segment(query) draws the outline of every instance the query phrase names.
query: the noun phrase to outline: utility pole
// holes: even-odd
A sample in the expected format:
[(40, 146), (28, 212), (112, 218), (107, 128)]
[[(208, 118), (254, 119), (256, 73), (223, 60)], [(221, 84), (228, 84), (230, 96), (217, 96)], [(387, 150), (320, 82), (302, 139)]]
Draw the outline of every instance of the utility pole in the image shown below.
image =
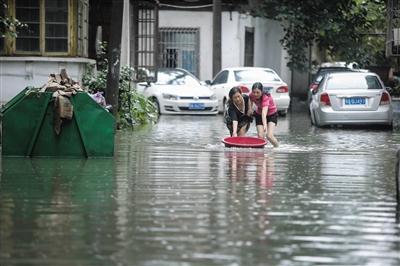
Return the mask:
[(116, 116), (118, 109), (119, 87), (120, 65), (121, 44), (122, 28), (123, 6), (123, 0), (112, 0), (111, 21), (111, 27), (109, 40), (108, 45), (108, 72), (107, 77), (106, 98), (106, 102), (112, 105), (113, 116)]
[(213, 64), (213, 76), (214, 76), (220, 71), (221, 67), (221, 14), (221, 1), (223, 0), (213, 0), (213, 58), (212, 56)]

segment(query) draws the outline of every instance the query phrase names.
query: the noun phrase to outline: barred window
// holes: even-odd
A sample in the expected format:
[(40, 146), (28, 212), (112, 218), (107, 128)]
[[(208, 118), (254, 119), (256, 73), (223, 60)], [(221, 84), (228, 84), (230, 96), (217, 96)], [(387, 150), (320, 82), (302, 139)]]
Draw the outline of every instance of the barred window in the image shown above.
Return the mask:
[(160, 28), (160, 53), (161, 65), (162, 67), (175, 68), (177, 67), (186, 69), (187, 70), (196, 76), (198, 76), (199, 72), (199, 28)]
[(40, 1), (36, 0), (15, 0), (15, 12), (16, 18), (27, 25), (27, 27), (20, 31), (16, 40), (16, 51), (27, 51), (40, 52)]
[(44, 54), (49, 53), (68, 54), (69, 50), (69, 44), (68, 40), (70, 35), (69, 29), (69, 25), (71, 22), (69, 18), (70, 6), (70, 0), (14, 0), (15, 12), (15, 17), (22, 23), (26, 24), (28, 27), (21, 29), (16, 39), (15, 52), (20, 53)]
[(49, 52), (68, 52), (68, 0), (52, 0), (46, 1), (45, 24), (45, 50)]

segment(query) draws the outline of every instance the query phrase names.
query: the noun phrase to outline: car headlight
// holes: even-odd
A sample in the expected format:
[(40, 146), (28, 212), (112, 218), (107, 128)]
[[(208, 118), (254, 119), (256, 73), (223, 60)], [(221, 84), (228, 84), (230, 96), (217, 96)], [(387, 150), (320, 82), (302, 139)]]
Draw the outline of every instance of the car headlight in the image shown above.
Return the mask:
[(216, 94), (215, 93), (210, 96), (210, 100), (216, 100), (217, 98)]
[(162, 95), (164, 99), (171, 100), (178, 100), (179, 98), (178, 96), (170, 94), (165, 94), (163, 93)]

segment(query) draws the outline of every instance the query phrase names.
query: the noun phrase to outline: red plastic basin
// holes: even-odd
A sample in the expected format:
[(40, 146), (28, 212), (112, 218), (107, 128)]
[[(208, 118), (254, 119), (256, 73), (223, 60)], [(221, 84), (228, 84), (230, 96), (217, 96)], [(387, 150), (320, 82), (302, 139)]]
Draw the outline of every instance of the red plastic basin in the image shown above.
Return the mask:
[(236, 147), (255, 148), (262, 148), (268, 143), (264, 140), (256, 137), (227, 137), (222, 140), (226, 147)]

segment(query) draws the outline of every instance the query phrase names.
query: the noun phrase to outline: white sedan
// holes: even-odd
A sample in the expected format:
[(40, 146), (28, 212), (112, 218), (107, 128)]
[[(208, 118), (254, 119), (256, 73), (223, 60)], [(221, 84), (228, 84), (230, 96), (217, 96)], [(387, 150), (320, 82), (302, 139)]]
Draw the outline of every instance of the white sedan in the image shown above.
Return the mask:
[(361, 125), (379, 124), (391, 126), (392, 122), (392, 113), (391, 98), (383, 83), (377, 74), (373, 73), (347, 72), (338, 72), (325, 75), (318, 87), (312, 91), (312, 99), (309, 106), (311, 117), (311, 123), (317, 126), (336, 125)]
[(229, 98), (228, 94), (231, 88), (235, 86), (240, 86), (243, 93), (249, 93), (253, 84), (256, 82), (261, 82), (265, 88), (268, 88), (275, 101), (280, 115), (285, 115), (289, 107), (290, 101), (289, 91), (287, 83), (284, 82), (275, 71), (269, 68), (249, 67), (236, 67), (234, 68), (226, 68), (221, 70), (212, 81), (207, 80), (206, 82), (216, 94), (218, 101), (219, 112), (223, 112), (225, 108), (226, 103)]
[(200, 82), (194, 75), (183, 69), (173, 68), (175, 69), (159, 69), (157, 75), (157, 81), (154, 83), (137, 83), (137, 90), (154, 102), (160, 114), (195, 114), (214, 115), (218, 113), (218, 104), (216, 96), (214, 92)]

